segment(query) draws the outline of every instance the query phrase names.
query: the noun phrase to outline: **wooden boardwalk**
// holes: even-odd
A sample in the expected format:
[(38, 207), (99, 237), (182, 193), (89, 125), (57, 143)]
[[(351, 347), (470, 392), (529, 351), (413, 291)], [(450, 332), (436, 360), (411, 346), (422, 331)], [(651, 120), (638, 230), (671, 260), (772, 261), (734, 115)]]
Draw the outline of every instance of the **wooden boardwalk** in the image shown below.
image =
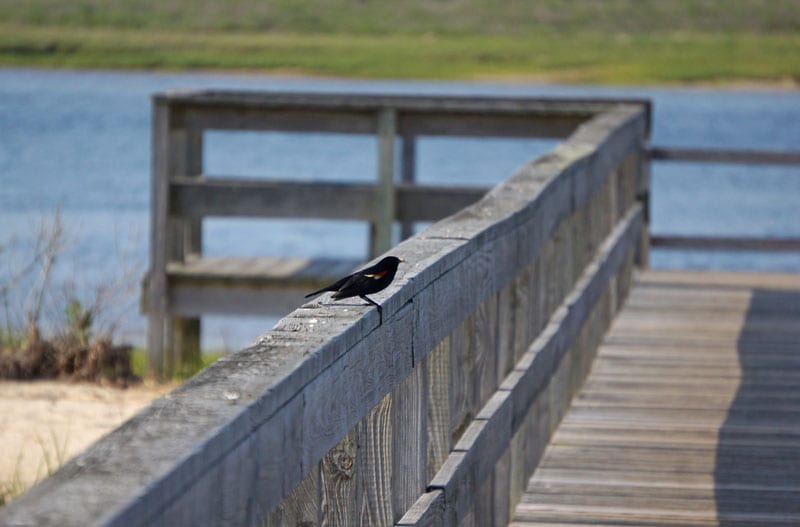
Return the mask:
[(555, 434), (513, 517), (511, 527), (583, 525), (621, 526), (800, 525), (800, 275), (784, 275), (647, 271), (639, 278), (626, 305), (609, 332), (588, 379)]

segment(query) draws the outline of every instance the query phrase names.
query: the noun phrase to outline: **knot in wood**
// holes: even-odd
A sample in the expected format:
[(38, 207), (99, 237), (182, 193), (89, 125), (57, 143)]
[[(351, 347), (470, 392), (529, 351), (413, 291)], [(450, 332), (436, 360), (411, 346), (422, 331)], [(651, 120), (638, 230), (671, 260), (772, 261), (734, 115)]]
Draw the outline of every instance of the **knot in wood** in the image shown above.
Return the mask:
[(345, 451), (336, 451), (333, 457), (334, 465), (336, 469), (343, 477), (350, 478), (352, 477), (354, 470), (354, 457), (345, 452)]

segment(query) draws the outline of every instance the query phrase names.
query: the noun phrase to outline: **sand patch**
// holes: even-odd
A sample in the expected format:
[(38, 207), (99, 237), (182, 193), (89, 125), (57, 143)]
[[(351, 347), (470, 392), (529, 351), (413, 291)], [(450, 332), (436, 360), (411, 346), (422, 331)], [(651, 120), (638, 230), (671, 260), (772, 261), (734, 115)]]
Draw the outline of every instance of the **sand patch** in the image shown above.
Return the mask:
[(86, 383), (71, 383), (52, 381), (0, 381), (0, 493), (10, 488), (16, 493), (45, 477), (63, 463), (118, 426), (152, 401), (176, 386), (141, 383), (126, 389), (107, 387)]

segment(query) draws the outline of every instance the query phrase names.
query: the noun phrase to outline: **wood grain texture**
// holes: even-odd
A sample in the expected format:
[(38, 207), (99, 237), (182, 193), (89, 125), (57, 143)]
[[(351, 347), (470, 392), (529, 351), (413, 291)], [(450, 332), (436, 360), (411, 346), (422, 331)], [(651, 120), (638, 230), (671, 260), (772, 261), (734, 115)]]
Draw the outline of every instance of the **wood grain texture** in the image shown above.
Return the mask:
[[(351, 351), (322, 372), (302, 390), (305, 401), (303, 429), (307, 435), (304, 447), (303, 466), (312, 466), (359, 422), (392, 390), (411, 373), (411, 342), (406, 337), (412, 332), (413, 309), (411, 305), (395, 315), (391, 321), (384, 319), (384, 331), (374, 332), (354, 346)], [(386, 474), (390, 475), (390, 468), (386, 468)], [(376, 456), (380, 455), (377, 450), (372, 453)], [(380, 417), (390, 418), (388, 413)], [(375, 426), (370, 425), (369, 429), (374, 430)], [(347, 377), (348, 382), (340, 382)], [(389, 458), (388, 467), (392, 466)]]
[(428, 360), (417, 364), (411, 375), (404, 380), (393, 392), (392, 439), (392, 474), (391, 489), (393, 520), (398, 521), (425, 490), (429, 478), (427, 474), (428, 454), (428, 396), (426, 384), (428, 377)]
[(453, 442), (450, 430), (450, 337), (444, 340), (429, 354), (426, 362), (427, 376), (427, 457), (426, 482), (431, 480), (441, 467), (450, 451)]
[(510, 468), (511, 458), (511, 441), (508, 446), (495, 465), (492, 486), (493, 491), (492, 500), (493, 508), (491, 521), (488, 525), (504, 526), (508, 524), (511, 514), (511, 472)]
[(503, 381), (513, 368), (516, 361), (514, 354), (513, 344), (514, 328), (513, 330), (514, 318), (512, 314), (514, 309), (514, 293), (512, 284), (501, 289), (497, 294), (497, 339), (496, 358), (497, 364), (498, 386)]
[[(315, 467), (308, 473), (290, 495), (274, 510), (261, 527), (309, 527), (319, 525), (321, 516), (320, 506), (322, 502), (320, 478), (320, 467)], [(325, 503), (330, 503), (330, 495)], [(332, 485), (330, 477), (327, 484)], [(325, 458), (320, 464), (327, 463)], [(236, 521), (232, 517), (230, 521)]]
[(358, 430), (354, 429), (335, 447), (325, 454), (320, 464), (321, 510), (321, 525), (326, 527), (343, 526), (355, 524), (358, 512), (357, 505), (357, 488), (356, 469), (359, 455), (358, 446)]
[(474, 365), (472, 381), (471, 382), (473, 393), (472, 399), (476, 409), (476, 414), (495, 393), (499, 384), (497, 377), (497, 310), (497, 295), (492, 295), (481, 304), (474, 315), (473, 338)]
[[(515, 527), (576, 524), (673, 526), (786, 525), (800, 522), (800, 447), (800, 414), (797, 410), (800, 324), (800, 283), (795, 276), (736, 273), (649, 271), (643, 274), (599, 351), (594, 368), (551, 441), (510, 523)], [(613, 303), (608, 299), (597, 304), (605, 308), (590, 315), (586, 340), (600, 339), (595, 324), (601, 325)]]
[(393, 401), (392, 394), (388, 394), (375, 406), (358, 426), (358, 442), (359, 452), (357, 466), (357, 512), (356, 525), (367, 525), (380, 527), (393, 525), (393, 498), (392, 493), (393, 471), (392, 412)]
[(449, 414), (450, 418), (449, 429), (452, 445), (457, 442), (477, 413), (479, 408), (475, 399), (475, 391), (473, 387), (473, 380), (475, 376), (474, 323), (474, 316), (471, 316), (450, 336), (450, 375), (449, 384), (450, 404)]

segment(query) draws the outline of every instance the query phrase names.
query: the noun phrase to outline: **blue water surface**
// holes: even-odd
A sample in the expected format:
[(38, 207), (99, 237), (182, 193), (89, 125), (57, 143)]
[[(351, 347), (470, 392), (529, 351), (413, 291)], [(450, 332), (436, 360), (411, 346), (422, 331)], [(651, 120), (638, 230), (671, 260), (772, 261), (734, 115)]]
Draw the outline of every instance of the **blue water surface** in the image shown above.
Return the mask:
[[(0, 278), (9, 279), (33, 250), (38, 230), (59, 211), (67, 238), (50, 280), (64, 296), (80, 295), (126, 276), (127, 284), (107, 286), (118, 308), (119, 336), (140, 345), (143, 341), (144, 323), (138, 312), (138, 281), (147, 265), (150, 161), (150, 96), (155, 92), (177, 88), (231, 88), (259, 90), (460, 95), (601, 96), (650, 98), (654, 105), (652, 143), (659, 146), (717, 147), (784, 151), (800, 149), (800, 92), (685, 88), (647, 88), (412, 81), (373, 81), (214, 74), (84, 71), (0, 68)], [(761, 167), (657, 162), (652, 169), (652, 229), (654, 233), (778, 236), (800, 236), (800, 167)], [(210, 175), (363, 181), (373, 180), (376, 169), (376, 140), (368, 137), (322, 134), (211, 132), (205, 137), (204, 170)], [(204, 251), (209, 254), (248, 255), (271, 254), (365, 256), (367, 228), (360, 222), (335, 222), (213, 219), (205, 221)], [(520, 165), (553, 147), (554, 141), (535, 140), (423, 138), (418, 143), (417, 172), (420, 181), (465, 185), (493, 185), (511, 174)], [(800, 254), (774, 254), (654, 251), (651, 264), (656, 267), (711, 268), (800, 271)], [(233, 348), (242, 346), (273, 325), (274, 318), (245, 320), (209, 316), (204, 322), (204, 346)], [(24, 290), (4, 299), (17, 312), (30, 302)], [(53, 319), (64, 315), (52, 310), (46, 315)]]

